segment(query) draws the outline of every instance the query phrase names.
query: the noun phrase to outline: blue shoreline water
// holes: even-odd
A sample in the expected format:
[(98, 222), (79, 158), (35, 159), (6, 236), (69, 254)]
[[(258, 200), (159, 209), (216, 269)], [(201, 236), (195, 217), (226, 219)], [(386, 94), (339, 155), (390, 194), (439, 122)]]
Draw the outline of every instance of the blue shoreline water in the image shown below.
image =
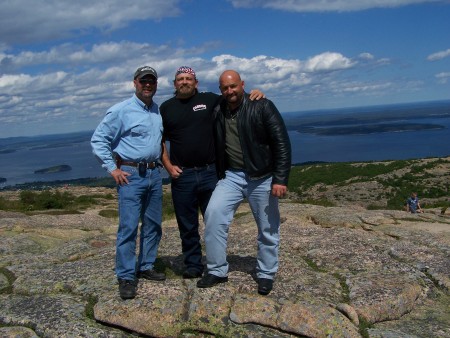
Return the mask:
[[(425, 106), (416, 104), (399, 107), (386, 106), (383, 111), (382, 107), (366, 108), (363, 114), (355, 108), (346, 112), (323, 112), (288, 114), (284, 115), (286, 123), (291, 130), (289, 132), (292, 148), (293, 164), (299, 164), (309, 162), (345, 162), (399, 160), (433, 157), (450, 157), (450, 100)], [(46, 182), (84, 178), (105, 177), (109, 176), (101, 167), (92, 154), (89, 141), (92, 132), (82, 132), (70, 134), (25, 138), (16, 138), (0, 139), (0, 159), (4, 165), (0, 169), (0, 178), (7, 178), (6, 182), (0, 184), (0, 188), (18, 184), (42, 181)], [(364, 134), (334, 135), (318, 135), (313, 133), (297, 132), (295, 128), (291, 128), (299, 123), (319, 128), (331, 128), (344, 125), (358, 126), (367, 124), (380, 125), (389, 117), (390, 123), (397, 113), (396, 123), (433, 124), (443, 126), (445, 129), (430, 129), (426, 130)], [(37, 170), (58, 165), (69, 165), (73, 170), (48, 174), (33, 174)], [(396, 114), (392, 113), (394, 107)]]

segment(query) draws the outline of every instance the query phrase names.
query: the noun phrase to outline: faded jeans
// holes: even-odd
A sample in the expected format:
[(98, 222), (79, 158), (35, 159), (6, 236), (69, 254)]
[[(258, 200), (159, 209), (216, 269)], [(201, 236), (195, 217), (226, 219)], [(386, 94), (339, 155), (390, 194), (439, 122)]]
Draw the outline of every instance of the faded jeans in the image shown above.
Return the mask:
[[(162, 224), (162, 182), (159, 169), (147, 169), (145, 173), (141, 176), (137, 168), (130, 166), (123, 165), (120, 169), (131, 174), (128, 178), (129, 183), (125, 185), (117, 187), (118, 192), (119, 214), (119, 225), (117, 234), (116, 251), (116, 274), (118, 279), (135, 280), (137, 272), (152, 269), (157, 256), (157, 252), (162, 233), (161, 222)], [(139, 221), (141, 221), (140, 237), (139, 244), (139, 254), (136, 261), (136, 243)]]
[(272, 176), (255, 180), (251, 180), (245, 172), (234, 170), (226, 170), (226, 177), (218, 182), (208, 205), (205, 215), (205, 237), (206, 257), (208, 273), (221, 277), (227, 276), (229, 268), (227, 260), (227, 245), (229, 226), (237, 209), (243, 200), (247, 198), (258, 228), (256, 278), (262, 278), (273, 279), (278, 269), (279, 230), (280, 224), (280, 217), (278, 205), (278, 198), (271, 194)]

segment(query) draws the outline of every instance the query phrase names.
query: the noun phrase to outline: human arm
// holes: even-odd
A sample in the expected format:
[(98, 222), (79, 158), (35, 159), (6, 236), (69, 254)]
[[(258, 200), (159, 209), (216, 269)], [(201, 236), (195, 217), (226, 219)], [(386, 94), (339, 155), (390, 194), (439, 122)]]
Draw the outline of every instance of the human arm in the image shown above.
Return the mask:
[(91, 140), (91, 145), (93, 153), (102, 166), (114, 179), (116, 183), (121, 185), (129, 183), (128, 182), (127, 178), (130, 174), (121, 170), (117, 167), (112, 150), (112, 145), (119, 136), (120, 124), (117, 114), (108, 113), (95, 130)]
[(271, 151), (273, 164), (272, 165), (272, 184), (277, 185), (275, 184), (287, 186), (291, 167), (291, 146), (289, 136), (282, 117), (275, 105), (269, 100), (263, 100), (257, 103), (263, 105), (262, 118), (267, 137), (267, 143), (269, 146)]
[(173, 165), (170, 160), (166, 145), (164, 140), (163, 138), (162, 147), (162, 154), (161, 159), (162, 163), (166, 170), (172, 178), (178, 178), (182, 173), (182, 169), (176, 165)]
[(420, 205), (419, 201), (417, 201), (417, 212), (422, 213), (424, 212)]

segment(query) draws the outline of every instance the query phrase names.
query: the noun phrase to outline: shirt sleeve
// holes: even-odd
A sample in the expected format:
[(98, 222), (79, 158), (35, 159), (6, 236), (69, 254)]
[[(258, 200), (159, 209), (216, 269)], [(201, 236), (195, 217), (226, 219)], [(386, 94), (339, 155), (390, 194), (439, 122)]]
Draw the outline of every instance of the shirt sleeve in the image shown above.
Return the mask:
[(120, 127), (120, 122), (117, 113), (108, 112), (104, 118), (101, 122), (97, 127), (91, 139), (91, 145), (93, 153), (100, 163), (101, 163), (102, 167), (110, 173), (117, 168), (114, 158), (113, 152), (113, 148), (118, 138)]

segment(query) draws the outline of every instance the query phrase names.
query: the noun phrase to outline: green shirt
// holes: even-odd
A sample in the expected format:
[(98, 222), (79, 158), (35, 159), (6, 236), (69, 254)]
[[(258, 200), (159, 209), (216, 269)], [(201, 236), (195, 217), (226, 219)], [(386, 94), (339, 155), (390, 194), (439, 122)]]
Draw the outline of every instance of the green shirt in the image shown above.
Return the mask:
[(242, 151), (240, 143), (239, 134), (237, 126), (237, 119), (239, 112), (240, 108), (239, 106), (238, 110), (232, 113), (227, 112), (225, 122), (225, 130), (226, 134), (225, 141), (225, 150), (228, 164), (230, 168), (237, 169), (244, 169), (244, 163)]

